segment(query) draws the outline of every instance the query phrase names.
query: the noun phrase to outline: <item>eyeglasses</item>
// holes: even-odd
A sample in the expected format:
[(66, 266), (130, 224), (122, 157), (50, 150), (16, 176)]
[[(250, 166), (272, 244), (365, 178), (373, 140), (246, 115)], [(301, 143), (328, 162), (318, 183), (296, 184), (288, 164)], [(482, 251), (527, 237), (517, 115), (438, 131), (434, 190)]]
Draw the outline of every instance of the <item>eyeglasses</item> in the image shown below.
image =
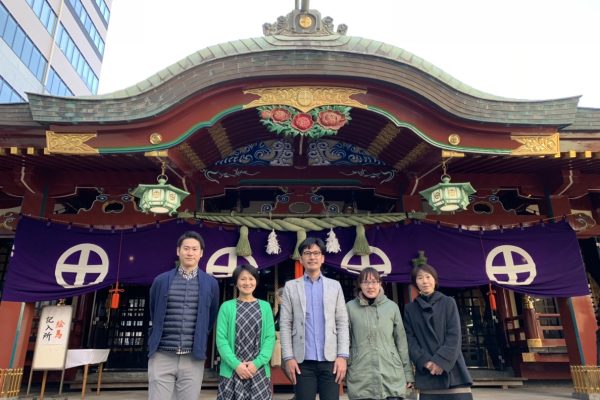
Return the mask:
[(303, 250), (302, 255), (308, 257), (313, 256), (317, 257), (323, 254), (319, 251), (304, 251)]
[(366, 287), (371, 286), (375, 286), (379, 285), (380, 282), (378, 281), (364, 281), (360, 283), (361, 285)]

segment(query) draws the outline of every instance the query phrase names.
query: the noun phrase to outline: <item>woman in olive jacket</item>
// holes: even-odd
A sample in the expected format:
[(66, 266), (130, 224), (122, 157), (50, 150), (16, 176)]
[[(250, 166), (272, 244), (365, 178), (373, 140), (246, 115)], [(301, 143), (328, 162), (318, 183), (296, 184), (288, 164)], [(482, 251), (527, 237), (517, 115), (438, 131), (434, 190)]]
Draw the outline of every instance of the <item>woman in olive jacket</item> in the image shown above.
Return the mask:
[(414, 268), (411, 274), (412, 282), (420, 290), (420, 295), (411, 303), (405, 306), (405, 318), (410, 357), (415, 365), (415, 384), (420, 393), (420, 400), (440, 399), (453, 400), (472, 400), (471, 390), (472, 380), (465, 363), (461, 350), (462, 344), (460, 320), (457, 306), (453, 298), (444, 295), (437, 291), (438, 277), (436, 270), (427, 264), (423, 264)]
[(362, 270), (357, 281), (360, 291), (355, 299), (347, 303), (350, 326), (350, 357), (346, 379), (348, 396), (350, 400), (359, 399), (400, 399), (404, 397), (414, 381), (412, 369), (409, 358), (405, 331), (399, 309), (397, 304), (387, 298), (381, 286), (379, 273), (376, 269), (369, 267)]

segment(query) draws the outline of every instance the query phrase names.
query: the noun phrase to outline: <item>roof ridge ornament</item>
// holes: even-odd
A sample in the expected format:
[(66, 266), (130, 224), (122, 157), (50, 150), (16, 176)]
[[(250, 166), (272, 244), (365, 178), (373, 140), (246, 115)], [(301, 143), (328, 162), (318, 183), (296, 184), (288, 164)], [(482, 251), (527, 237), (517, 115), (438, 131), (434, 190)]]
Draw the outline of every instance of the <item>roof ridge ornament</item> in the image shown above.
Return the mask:
[(338, 35), (345, 36), (348, 28), (346, 24), (339, 24), (337, 30), (334, 30), (333, 18), (328, 16), (321, 19), (321, 15), (319, 11), (314, 9), (309, 9), (309, 0), (295, 0), (296, 5), (294, 10), (285, 16), (279, 16), (275, 23), (263, 23), (263, 32), (265, 36), (283, 35), (288, 36), (321, 36)]

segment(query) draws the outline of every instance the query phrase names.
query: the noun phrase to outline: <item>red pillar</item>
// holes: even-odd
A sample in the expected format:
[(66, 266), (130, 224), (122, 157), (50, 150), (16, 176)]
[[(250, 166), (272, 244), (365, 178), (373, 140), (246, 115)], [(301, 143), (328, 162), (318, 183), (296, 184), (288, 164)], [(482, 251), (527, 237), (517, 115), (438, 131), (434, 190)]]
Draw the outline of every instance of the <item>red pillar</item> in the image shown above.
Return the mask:
[[(595, 334), (597, 326), (592, 303), (591, 295), (578, 297), (564, 298), (558, 298), (560, 316), (568, 352), (570, 365), (597, 365), (596, 346), (596, 338)], [(557, 217), (570, 214), (571, 210), (569, 199), (563, 196), (550, 196), (550, 203), (553, 215)]]
[(568, 353), (570, 365), (597, 365), (595, 333), (597, 328), (596, 320), (593, 311), (591, 296), (579, 296), (581, 297), (561, 298), (558, 299), (560, 315)]
[[(5, 334), (0, 344), (0, 368), (20, 368), (24, 366), (29, 342), (32, 322), (35, 310), (34, 303), (27, 303), (3, 301), (0, 304), (0, 325)], [(39, 216), (47, 216), (51, 215), (53, 208), (54, 201), (47, 201), (46, 196), (42, 193), (36, 193), (26, 192), (22, 203), (21, 212), (25, 214)]]

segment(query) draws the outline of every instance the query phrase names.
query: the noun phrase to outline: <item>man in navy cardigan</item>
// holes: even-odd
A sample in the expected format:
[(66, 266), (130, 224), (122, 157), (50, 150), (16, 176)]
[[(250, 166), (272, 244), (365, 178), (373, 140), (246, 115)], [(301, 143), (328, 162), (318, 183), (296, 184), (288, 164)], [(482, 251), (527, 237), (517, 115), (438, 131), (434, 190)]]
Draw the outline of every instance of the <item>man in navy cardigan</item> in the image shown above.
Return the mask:
[(207, 337), (215, 322), (219, 305), (219, 288), (216, 279), (199, 269), (198, 264), (204, 249), (204, 240), (197, 232), (188, 231), (179, 238), (177, 245), (177, 254), (179, 258), (179, 265), (174, 269), (163, 273), (156, 277), (150, 289), (150, 316), (152, 325), (149, 331), (149, 361), (148, 366), (149, 400), (175, 399), (180, 400), (197, 400), (200, 394), (207, 348)]

